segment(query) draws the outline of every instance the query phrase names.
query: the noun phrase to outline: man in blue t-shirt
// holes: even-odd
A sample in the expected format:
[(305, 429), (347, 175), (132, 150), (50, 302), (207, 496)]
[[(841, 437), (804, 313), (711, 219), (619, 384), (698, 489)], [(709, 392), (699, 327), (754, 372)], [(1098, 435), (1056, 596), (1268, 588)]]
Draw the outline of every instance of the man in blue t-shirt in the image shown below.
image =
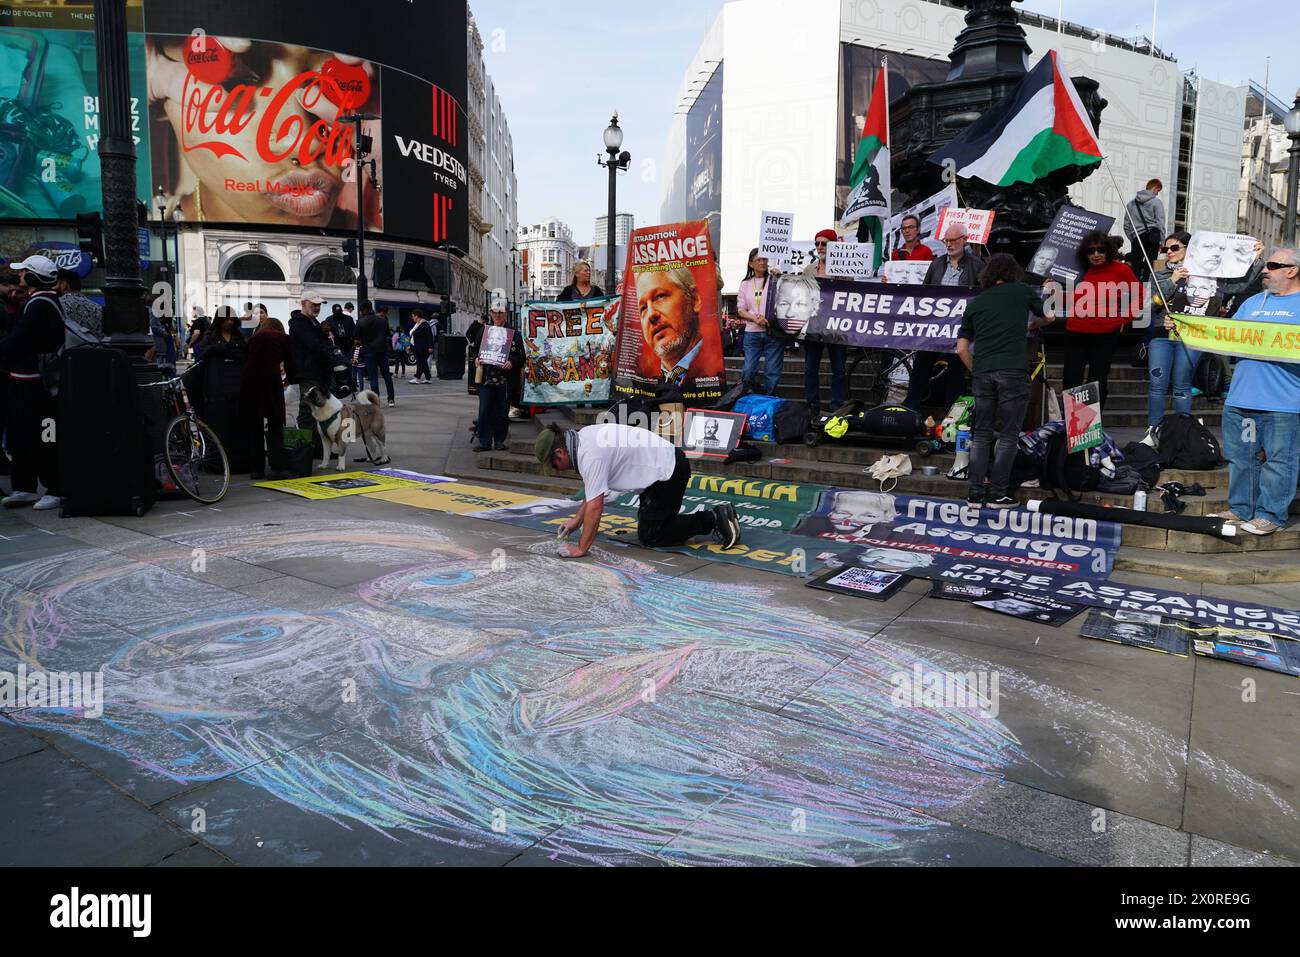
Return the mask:
[[(1229, 464), (1228, 511), (1216, 515), (1239, 525), (1242, 531), (1255, 535), (1269, 535), (1286, 527), (1300, 472), (1300, 364), (1244, 358), (1237, 363), (1223, 415), (1224, 452)], [(1239, 320), (1300, 325), (1300, 257), (1294, 247), (1279, 247), (1268, 257), (1263, 272), (1265, 291), (1245, 301), (1234, 317)], [(1266, 459), (1261, 465), (1258, 454), (1262, 448)]]

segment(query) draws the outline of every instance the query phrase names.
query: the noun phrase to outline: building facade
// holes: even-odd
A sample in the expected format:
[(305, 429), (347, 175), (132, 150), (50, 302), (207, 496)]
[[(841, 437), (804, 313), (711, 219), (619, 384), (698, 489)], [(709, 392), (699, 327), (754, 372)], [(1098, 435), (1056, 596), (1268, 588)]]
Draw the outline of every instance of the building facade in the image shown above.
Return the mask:
[[(810, 240), (818, 230), (836, 225), (880, 57), (889, 55), (891, 101), (913, 84), (944, 79), (954, 40), (964, 25), (964, 7), (937, 0), (804, 0), (796, 17), (779, 0), (732, 0), (716, 18), (682, 79), (678, 109), (668, 137), (661, 220), (707, 219), (713, 229), (726, 288), (734, 291), (744, 273), (746, 254), (757, 242), (761, 212), (771, 210), (793, 213), (796, 239)], [(1147, 41), (1129, 41), (1056, 19), (1017, 11), (1031, 49), (1030, 68), (1049, 50), (1056, 49), (1070, 74), (1095, 78), (1107, 103), (1099, 134), (1108, 162), (1069, 192), (1073, 203), (1115, 217), (1120, 232), (1124, 204), (1152, 177), (1164, 181), (1166, 197), (1183, 192), (1176, 226), (1233, 230), (1237, 219), (1244, 89), (1186, 77), (1176, 61)], [(796, 69), (774, 69), (772, 64), (798, 64)]]
[[(617, 213), (615, 217), (615, 246), (626, 245), (631, 234), (635, 227), (635, 220), (633, 214), (627, 213)], [(592, 246), (603, 246), (607, 244), (608, 236), (608, 215), (601, 215), (596, 218)]]
[(1282, 121), (1289, 109), (1284, 104), (1252, 83), (1247, 101), (1247, 111), (1241, 157), (1241, 175), (1238, 212), (1238, 232), (1254, 236), (1270, 247), (1280, 244), (1283, 239), (1287, 192), (1286, 179), (1290, 144)]
[(573, 266), (577, 258), (577, 246), (574, 242), (572, 228), (552, 216), (538, 224), (518, 227), (516, 243), (525, 267), (522, 280), (524, 294), (528, 299), (554, 301), (565, 286), (569, 284)]

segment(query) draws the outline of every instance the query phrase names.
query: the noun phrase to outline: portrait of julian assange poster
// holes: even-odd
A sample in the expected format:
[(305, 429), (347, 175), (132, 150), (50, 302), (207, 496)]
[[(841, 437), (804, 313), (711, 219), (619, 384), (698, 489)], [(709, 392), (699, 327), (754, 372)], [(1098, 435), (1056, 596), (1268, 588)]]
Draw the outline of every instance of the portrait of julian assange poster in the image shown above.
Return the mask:
[(706, 222), (702, 220), (636, 229), (631, 236), (622, 292), (623, 298), (616, 353), (615, 392), (624, 395), (654, 396), (657, 388), (666, 383), (679, 390), (686, 402), (719, 399), (724, 389), (724, 369), (718, 301), (717, 266)]

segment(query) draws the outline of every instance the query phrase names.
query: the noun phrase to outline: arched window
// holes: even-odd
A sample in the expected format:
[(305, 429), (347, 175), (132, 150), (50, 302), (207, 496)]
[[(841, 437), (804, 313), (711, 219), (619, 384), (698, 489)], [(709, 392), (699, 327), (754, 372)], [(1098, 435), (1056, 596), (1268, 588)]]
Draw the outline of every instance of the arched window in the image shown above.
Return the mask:
[(285, 282), (284, 271), (270, 258), (261, 254), (247, 254), (239, 257), (230, 263), (223, 278), (227, 281), (267, 282)]
[(309, 285), (326, 284), (351, 285), (355, 284), (356, 278), (354, 270), (341, 259), (330, 257), (325, 257), (312, 263), (305, 273), (304, 282)]

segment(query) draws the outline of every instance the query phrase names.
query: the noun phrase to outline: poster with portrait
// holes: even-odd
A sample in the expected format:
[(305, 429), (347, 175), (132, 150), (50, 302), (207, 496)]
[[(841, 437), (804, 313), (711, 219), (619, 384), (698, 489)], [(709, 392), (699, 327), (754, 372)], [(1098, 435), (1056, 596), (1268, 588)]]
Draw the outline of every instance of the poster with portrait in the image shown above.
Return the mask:
[(1052, 627), (1059, 627), (1073, 618), (1083, 610), (1083, 606), (1061, 601), (1051, 597), (1038, 594), (1011, 591), (1000, 593), (983, 600), (972, 602), (973, 606)]
[(1065, 284), (1077, 281), (1082, 273), (1082, 265), (1079, 259), (1079, 249), (1084, 236), (1093, 231), (1109, 233), (1115, 222), (1114, 218), (1072, 205), (1064, 205), (1058, 210), (1043, 239), (1029, 264), (1027, 272), (1041, 279), (1054, 278)]
[(610, 397), (610, 376), (617, 328), (618, 298), (610, 296), (578, 302), (530, 302), (524, 305), (524, 343), (526, 355), (524, 378), (524, 404), (551, 406), (578, 403), (607, 403)]
[[(77, 213), (102, 211), (102, 179), (98, 149), (101, 130), (98, 96), (95, 23), (92, 5), (58, 6), (0, 0), (0, 219), (72, 219)], [(126, 11), (132, 136), (138, 153), (147, 158), (149, 150), (142, 0), (127, 0)], [(143, 161), (136, 166), (136, 198), (148, 203), (152, 191), (149, 164)]]
[(696, 409), (687, 409), (683, 447), (688, 457), (697, 458), (725, 459), (739, 444), (747, 418), (746, 414)]
[(483, 330), (477, 355), (478, 361), (485, 365), (502, 366), (508, 361), (514, 330), (505, 326), (488, 325)]
[(1089, 613), (1080, 632), (1080, 636), (1182, 657), (1188, 657), (1191, 632), (1156, 613), (1117, 609), (1112, 611), (1093, 607)]
[(679, 391), (687, 403), (714, 400), (722, 396), (725, 375), (719, 317), (719, 295), (715, 255), (705, 220), (635, 229), (630, 240), (617, 340), (614, 391), (622, 395), (654, 396), (656, 388), (667, 383)]
[(1193, 233), (1187, 248), (1183, 265), (1192, 276), (1220, 279), (1243, 278), (1256, 258), (1256, 239), (1248, 235), (1203, 231)]

